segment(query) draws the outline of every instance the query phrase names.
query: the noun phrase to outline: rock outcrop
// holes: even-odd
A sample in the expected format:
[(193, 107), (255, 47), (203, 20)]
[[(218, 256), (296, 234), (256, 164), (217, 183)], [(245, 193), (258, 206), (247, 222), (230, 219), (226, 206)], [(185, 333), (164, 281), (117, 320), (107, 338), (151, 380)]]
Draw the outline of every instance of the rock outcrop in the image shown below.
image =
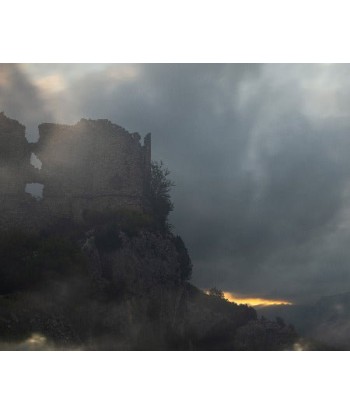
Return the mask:
[(17, 293), (13, 292), (0, 298), (1, 317), (0, 322), (0, 347), (11, 349), (17, 348), (26, 349), (132, 350), (279, 350), (292, 349), (296, 334), (292, 329), (274, 322), (258, 320), (254, 309), (247, 306), (239, 306), (217, 297), (206, 294), (189, 283), (189, 274), (184, 274), (184, 263), (188, 264), (189, 259), (175, 236), (168, 232), (161, 232), (144, 229), (130, 232), (102, 226), (89, 230), (83, 238), (77, 240), (77, 251), (73, 256), (61, 245), (54, 245), (54, 250), (48, 250), (52, 243), (44, 240), (45, 257), (39, 268), (44, 270), (39, 281)]

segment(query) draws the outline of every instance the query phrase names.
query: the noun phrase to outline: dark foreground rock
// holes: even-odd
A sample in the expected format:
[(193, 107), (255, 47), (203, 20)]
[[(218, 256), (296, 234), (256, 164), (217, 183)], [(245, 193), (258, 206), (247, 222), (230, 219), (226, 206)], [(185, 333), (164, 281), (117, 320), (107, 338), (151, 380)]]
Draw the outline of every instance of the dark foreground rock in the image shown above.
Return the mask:
[[(191, 264), (185, 247), (181, 239), (170, 232), (158, 232), (145, 229), (134, 232), (111, 228), (102, 228), (89, 229), (84, 238), (76, 240), (77, 250), (67, 251), (67, 245), (45, 241), (36, 244), (35, 260), (24, 264), (23, 270), (34, 269), (36, 273), (28, 273), (28, 278), (33, 278), (32, 285), (19, 281), (20, 290), (15, 290), (10, 285), (4, 286), (0, 300), (0, 348), (13, 350), (212, 350), (283, 350), (292, 349), (297, 337), (293, 329), (283, 324), (266, 320), (259, 320), (254, 308), (230, 303), (223, 299), (206, 294), (189, 283)], [(26, 250), (26, 258), (32, 258)], [(41, 249), (44, 253), (41, 260)]]

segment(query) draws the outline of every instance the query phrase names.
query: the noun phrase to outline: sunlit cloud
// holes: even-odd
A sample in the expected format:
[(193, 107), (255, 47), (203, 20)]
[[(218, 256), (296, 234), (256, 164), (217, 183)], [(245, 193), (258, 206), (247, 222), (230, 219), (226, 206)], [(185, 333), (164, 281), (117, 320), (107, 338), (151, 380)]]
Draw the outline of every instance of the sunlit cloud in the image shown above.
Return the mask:
[(79, 79), (87, 74), (99, 72), (104, 70), (112, 64), (47, 64), (43, 64), (23, 63), (19, 65), (21, 69), (34, 83), (37, 80), (51, 75), (58, 74), (70, 82), (74, 80)]
[(9, 74), (4, 70), (0, 67), (0, 86), (1, 88), (5, 88), (9, 83)]
[(51, 75), (45, 76), (41, 78), (36, 79), (34, 83), (39, 89), (42, 93), (47, 94), (57, 93), (62, 91), (66, 89), (66, 83), (64, 79), (61, 75), (57, 74), (53, 74)]
[(140, 73), (140, 67), (135, 65), (121, 65), (119, 66), (111, 66), (106, 69), (106, 73), (109, 78), (114, 80), (117, 81), (122, 81), (133, 80), (139, 77)]

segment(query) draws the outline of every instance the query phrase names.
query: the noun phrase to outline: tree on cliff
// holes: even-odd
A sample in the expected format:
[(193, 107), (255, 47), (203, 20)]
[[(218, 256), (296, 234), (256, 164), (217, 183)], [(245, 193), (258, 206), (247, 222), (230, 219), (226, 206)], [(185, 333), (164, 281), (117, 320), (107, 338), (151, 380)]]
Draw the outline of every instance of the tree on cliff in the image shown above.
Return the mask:
[(215, 288), (217, 287), (212, 287), (211, 289), (210, 287), (208, 294), (213, 297), (216, 297), (221, 299), (225, 299), (224, 292), (222, 290)]
[(152, 211), (156, 221), (159, 226), (163, 227), (167, 227), (167, 219), (169, 214), (173, 209), (173, 204), (171, 200), (170, 193), (171, 188), (175, 185), (168, 177), (170, 172), (164, 165), (162, 161), (158, 162), (152, 161), (151, 166), (150, 196), (149, 199)]

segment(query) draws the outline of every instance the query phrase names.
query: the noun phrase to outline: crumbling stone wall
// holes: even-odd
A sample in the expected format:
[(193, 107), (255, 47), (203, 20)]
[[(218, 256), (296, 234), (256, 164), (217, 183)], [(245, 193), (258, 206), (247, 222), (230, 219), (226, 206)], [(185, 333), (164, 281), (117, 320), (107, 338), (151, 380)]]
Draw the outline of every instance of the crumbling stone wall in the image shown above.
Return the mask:
[(23, 189), (27, 179), (26, 171), (17, 167), (21, 166), (29, 166), (30, 156), (30, 152), (25, 135), (25, 127), (19, 123), (19, 122), (6, 117), (4, 113), (0, 113), (0, 193), (2, 196), (6, 195), (17, 196)]
[[(39, 141), (35, 143), (28, 143), (25, 138), (25, 128), (16, 121), (11, 120), (1, 113), (0, 118), (0, 174), (0, 196), (3, 201), (6, 195), (8, 201), (7, 206), (13, 211), (11, 221), (8, 214), (4, 212), (5, 202), (0, 207), (0, 228), (11, 226), (16, 219), (21, 226), (26, 222), (32, 227), (39, 227), (61, 218), (70, 218), (81, 223), (89, 212), (104, 212), (124, 208), (142, 211), (146, 208), (145, 193), (149, 184), (151, 163), (151, 136), (147, 135), (142, 146), (139, 133), (131, 133), (107, 120), (80, 120), (76, 125), (64, 125), (48, 123), (39, 125)], [(43, 199), (38, 201), (24, 192), (25, 184), (32, 182), (38, 182), (44, 184)], [(43, 165), (39, 171), (30, 165), (30, 156), (33, 151), (40, 160)]]
[(28, 213), (30, 213), (35, 206), (35, 200), (29, 195), (24, 193), (25, 185), (33, 179), (33, 170), (30, 164), (30, 148), (25, 136), (25, 127), (17, 121), (6, 117), (2, 111), (0, 114), (0, 229), (5, 228), (17, 227), (25, 228), (27, 223)]

